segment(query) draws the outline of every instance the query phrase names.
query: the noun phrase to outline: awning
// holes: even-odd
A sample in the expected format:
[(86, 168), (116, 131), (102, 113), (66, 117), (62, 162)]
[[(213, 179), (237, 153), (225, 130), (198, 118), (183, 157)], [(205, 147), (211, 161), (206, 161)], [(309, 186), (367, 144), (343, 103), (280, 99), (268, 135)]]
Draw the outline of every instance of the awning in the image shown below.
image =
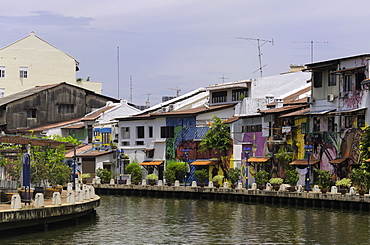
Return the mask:
[(336, 158), (336, 159), (329, 161), (329, 163), (334, 164), (340, 164), (348, 160), (348, 158)]
[(197, 160), (195, 161), (189, 165), (204, 166), (211, 166), (216, 165), (217, 161), (203, 160)]
[(366, 108), (362, 107), (364, 108), (350, 109), (349, 109), (337, 111), (330, 113), (331, 114), (335, 114), (346, 113), (350, 113), (363, 110), (364, 110), (368, 109)]
[(138, 165), (151, 166), (156, 166), (160, 165), (165, 161), (151, 161), (147, 162), (143, 162)]
[(330, 72), (331, 74), (335, 73), (333, 74), (338, 73), (342, 73), (349, 72), (361, 69), (363, 69), (367, 66), (360, 66), (362, 67), (357, 67), (345, 69), (334, 71)]
[(266, 162), (270, 160), (270, 158), (266, 157), (250, 157), (248, 160), (248, 162), (258, 162), (256, 163), (260, 162), (263, 163), (261, 162)]
[(310, 111), (303, 114), (310, 115), (323, 115), (328, 113), (331, 112), (335, 111), (335, 109), (330, 109), (332, 110), (326, 110), (314, 111)]
[(370, 162), (370, 159), (368, 159), (363, 162), (367, 162), (366, 163)]
[[(304, 159), (300, 160), (296, 160), (289, 164), (292, 165), (308, 165), (308, 161), (307, 159)], [(320, 162), (320, 160), (315, 159), (311, 159), (310, 161), (310, 165), (312, 165), (316, 164)]]

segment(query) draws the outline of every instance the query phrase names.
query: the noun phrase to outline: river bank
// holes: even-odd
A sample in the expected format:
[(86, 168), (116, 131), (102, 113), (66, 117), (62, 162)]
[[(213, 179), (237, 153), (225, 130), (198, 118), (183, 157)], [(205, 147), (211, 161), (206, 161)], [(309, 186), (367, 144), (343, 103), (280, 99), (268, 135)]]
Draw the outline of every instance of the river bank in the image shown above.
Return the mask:
[(163, 186), (137, 185), (120, 185), (101, 184), (94, 186), (95, 190), (98, 195), (122, 195), (129, 196), (158, 197), (184, 199), (194, 199), (217, 200), (253, 203), (274, 204), (292, 206), (297, 206), (332, 209), (351, 210), (370, 212), (370, 197), (368, 194), (362, 195), (338, 194), (325, 193), (278, 191), (273, 191), (245, 189), (217, 188), (211, 187), (171, 186), (161, 185)]

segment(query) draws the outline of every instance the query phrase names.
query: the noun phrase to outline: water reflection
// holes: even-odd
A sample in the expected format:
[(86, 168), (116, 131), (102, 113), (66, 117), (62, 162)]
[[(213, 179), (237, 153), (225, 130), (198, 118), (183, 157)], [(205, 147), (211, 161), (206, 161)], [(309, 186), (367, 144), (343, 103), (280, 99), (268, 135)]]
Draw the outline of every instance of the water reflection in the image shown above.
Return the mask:
[(1, 235), (1, 244), (139, 244), (185, 244), (189, 243), (198, 244), (224, 244), (236, 243), (251, 244), (276, 243), (305, 244), (309, 243), (324, 244), (352, 244), (367, 243), (370, 232), (370, 225), (369, 214), (344, 211), (339, 211), (285, 207), (269, 205), (199, 200), (181, 200), (158, 198), (124, 197), (113, 196), (102, 196), (101, 205), (97, 210), (97, 218), (91, 221), (83, 222), (76, 226), (72, 221), (69, 225), (57, 226), (47, 232), (37, 231), (23, 235), (18, 233), (14, 236), (7, 236)]

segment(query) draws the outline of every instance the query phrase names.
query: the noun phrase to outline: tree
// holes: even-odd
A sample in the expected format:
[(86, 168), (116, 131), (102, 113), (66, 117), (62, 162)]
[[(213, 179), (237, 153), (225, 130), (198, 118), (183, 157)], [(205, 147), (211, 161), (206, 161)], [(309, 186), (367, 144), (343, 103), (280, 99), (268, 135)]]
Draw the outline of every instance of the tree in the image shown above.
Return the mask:
[(222, 122), (220, 118), (215, 115), (213, 115), (212, 120), (213, 122), (211, 128), (206, 134), (203, 138), (200, 144), (200, 150), (201, 152), (205, 152), (211, 149), (214, 149), (215, 153), (223, 153), (227, 151), (232, 143), (229, 129), (227, 125), (223, 123)]

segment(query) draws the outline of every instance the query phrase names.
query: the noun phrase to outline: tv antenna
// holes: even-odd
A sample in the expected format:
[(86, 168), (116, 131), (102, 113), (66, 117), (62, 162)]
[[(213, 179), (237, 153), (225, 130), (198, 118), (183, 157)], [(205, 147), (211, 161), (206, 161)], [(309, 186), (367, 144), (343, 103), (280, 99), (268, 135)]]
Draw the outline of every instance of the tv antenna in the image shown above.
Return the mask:
[(219, 78), (222, 79), (223, 84), (225, 80), (225, 79), (229, 79), (227, 78), (223, 75), (221, 75), (223, 76)]
[(118, 99), (120, 99), (120, 92), (119, 94), (120, 88), (120, 80), (119, 67), (120, 69), (119, 64), (119, 46), (117, 46), (117, 83), (118, 87), (117, 89), (118, 95)]
[(328, 42), (323, 42), (313, 41), (313, 40), (309, 42), (293, 42), (296, 43), (310, 43), (311, 45), (311, 63), (313, 63), (314, 57), (314, 43), (330, 43)]
[(179, 97), (181, 90), (181, 88), (180, 90), (177, 86), (177, 88), (167, 88), (169, 89), (177, 91), (176, 92), (176, 97)]
[(133, 88), (132, 81), (132, 77), (130, 74), (130, 103), (132, 103), (133, 97)]
[[(260, 39), (250, 38), (237, 37), (237, 39), (243, 39), (248, 41), (254, 45), (257, 46), (258, 50), (259, 63), (259, 67), (261, 78), (262, 76), (262, 68), (267, 65), (262, 66), (262, 57), (261, 48), (264, 44), (269, 43), (271, 43), (273, 46), (273, 39), (269, 40)], [(257, 45), (253, 42), (251, 41), (257, 41)]]
[(153, 94), (149, 93), (145, 95), (147, 95), (147, 102), (146, 100), (145, 104), (148, 109), (150, 106), (150, 95), (151, 95)]

